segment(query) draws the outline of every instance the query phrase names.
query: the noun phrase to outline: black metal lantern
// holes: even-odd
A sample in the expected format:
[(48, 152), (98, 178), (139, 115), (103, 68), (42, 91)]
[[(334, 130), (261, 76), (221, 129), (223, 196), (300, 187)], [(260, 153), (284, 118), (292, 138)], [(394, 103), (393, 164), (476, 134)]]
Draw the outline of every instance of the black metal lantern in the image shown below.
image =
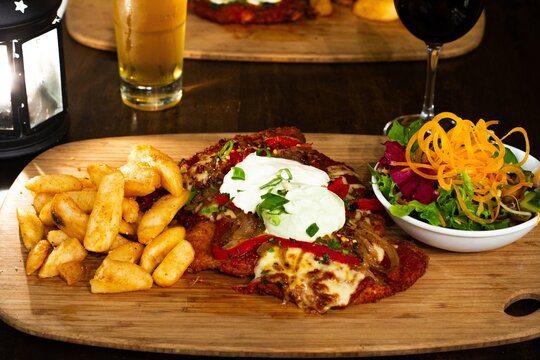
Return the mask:
[(57, 0), (0, 0), (0, 159), (20, 156), (40, 151), (56, 143), (64, 136), (68, 129), (67, 104), (60, 19), (67, 1)]

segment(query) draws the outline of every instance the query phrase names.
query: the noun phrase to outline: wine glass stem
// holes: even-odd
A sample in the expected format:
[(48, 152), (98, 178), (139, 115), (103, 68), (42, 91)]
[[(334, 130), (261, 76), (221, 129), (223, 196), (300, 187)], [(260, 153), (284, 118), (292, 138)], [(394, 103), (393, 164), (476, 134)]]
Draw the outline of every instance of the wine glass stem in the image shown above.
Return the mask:
[(427, 62), (426, 83), (423, 106), (421, 112), (420, 117), (423, 121), (427, 121), (434, 117), (434, 101), (435, 81), (436, 75), (439, 56), (442, 45), (436, 44), (427, 44)]

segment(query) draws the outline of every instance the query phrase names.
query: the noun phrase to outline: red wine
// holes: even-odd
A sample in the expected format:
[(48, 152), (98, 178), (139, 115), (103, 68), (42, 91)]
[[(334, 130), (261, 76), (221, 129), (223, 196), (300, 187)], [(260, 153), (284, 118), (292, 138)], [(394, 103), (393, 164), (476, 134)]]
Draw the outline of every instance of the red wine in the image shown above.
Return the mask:
[(484, 6), (484, 0), (394, 0), (395, 6), (398, 14), (403, 24), (413, 35), (429, 44), (443, 44), (457, 39), (466, 34), (474, 25), (480, 16)]

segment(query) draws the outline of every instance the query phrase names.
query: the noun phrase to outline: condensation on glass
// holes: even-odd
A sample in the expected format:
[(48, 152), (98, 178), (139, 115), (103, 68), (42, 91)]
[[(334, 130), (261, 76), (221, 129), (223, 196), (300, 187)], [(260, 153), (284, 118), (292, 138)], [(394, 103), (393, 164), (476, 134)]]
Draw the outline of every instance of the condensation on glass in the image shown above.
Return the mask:
[(57, 29), (53, 29), (39, 36), (28, 41), (22, 45), (23, 58), (28, 106), (30, 128), (33, 128), (46, 120), (63, 111), (63, 104), (61, 80), (61, 72)]

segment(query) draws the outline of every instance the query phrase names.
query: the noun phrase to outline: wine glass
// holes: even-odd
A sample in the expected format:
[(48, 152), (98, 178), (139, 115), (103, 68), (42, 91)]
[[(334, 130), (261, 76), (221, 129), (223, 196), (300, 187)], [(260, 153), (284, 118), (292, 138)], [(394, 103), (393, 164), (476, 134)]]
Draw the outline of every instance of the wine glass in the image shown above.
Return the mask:
[[(427, 70), (423, 105), (420, 114), (402, 115), (395, 119), (403, 125), (407, 125), (419, 118), (426, 121), (434, 117), (434, 96), (435, 80), (439, 56), (441, 50), (444, 43), (451, 42), (465, 35), (476, 23), (484, 8), (484, 0), (394, 0), (395, 8), (402, 23), (414, 36), (424, 41), (427, 48)], [(390, 121), (383, 129), (386, 135), (394, 121)]]

